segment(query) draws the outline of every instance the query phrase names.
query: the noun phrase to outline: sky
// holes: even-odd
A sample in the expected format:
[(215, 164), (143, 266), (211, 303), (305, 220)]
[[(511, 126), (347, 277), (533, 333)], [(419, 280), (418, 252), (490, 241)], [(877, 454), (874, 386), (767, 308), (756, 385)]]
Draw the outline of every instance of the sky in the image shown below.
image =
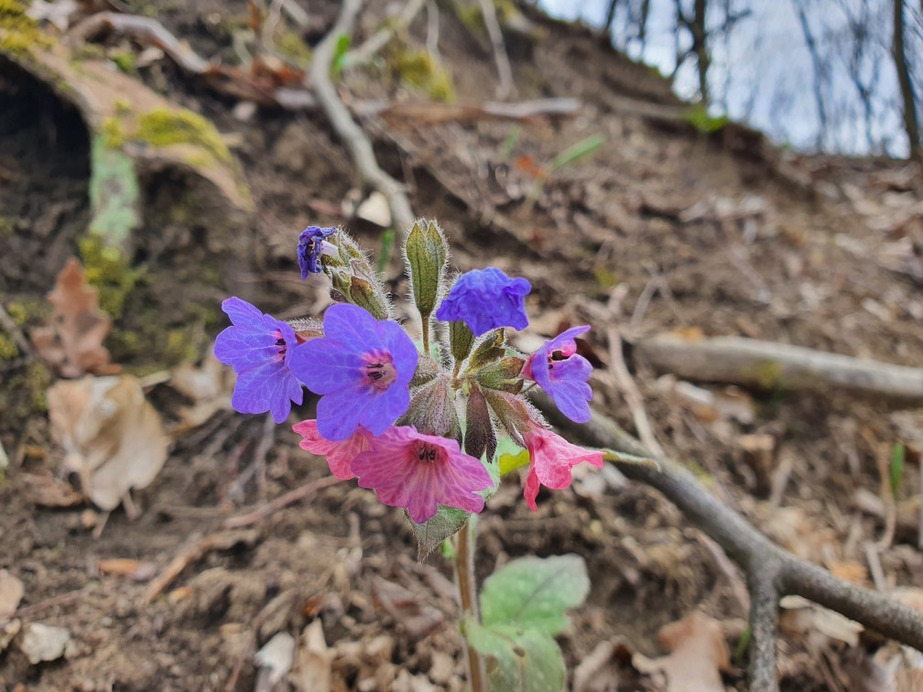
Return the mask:
[[(709, 76), (713, 115), (724, 114), (764, 131), (777, 143), (802, 151), (822, 151), (855, 155), (883, 153), (906, 157), (908, 147), (898, 108), (900, 103), (896, 75), (890, 58), (891, 0), (711, 0), (710, 25), (722, 25), (724, 6), (749, 13), (734, 26), (727, 41), (714, 41)], [(674, 25), (675, 0), (652, 0), (643, 55), (638, 40), (627, 40), (625, 16), (617, 16), (612, 32), (614, 44), (633, 58), (655, 66), (668, 76), (675, 68)], [(871, 33), (870, 52), (855, 62), (863, 80), (872, 87), (872, 110), (868, 128), (858, 90), (848, 75), (853, 43), (848, 21), (859, 18), (863, 7), (867, 7), (869, 19), (861, 24)], [(830, 58), (824, 98), (829, 127), (822, 132), (814, 93), (815, 85), (813, 65), (796, 10), (796, 2), (804, 6), (811, 31), (816, 37), (821, 53)], [(554, 17), (582, 21), (591, 26), (602, 26), (609, 0), (540, 0), (540, 4)], [(695, 59), (688, 59), (677, 73), (673, 88), (680, 97), (693, 101), (697, 97), (698, 83)], [(916, 8), (905, 14), (911, 50), (923, 57), (923, 26)], [(620, 0), (619, 8), (625, 12), (631, 0)], [(918, 68), (918, 90), (923, 79), (923, 69)]]

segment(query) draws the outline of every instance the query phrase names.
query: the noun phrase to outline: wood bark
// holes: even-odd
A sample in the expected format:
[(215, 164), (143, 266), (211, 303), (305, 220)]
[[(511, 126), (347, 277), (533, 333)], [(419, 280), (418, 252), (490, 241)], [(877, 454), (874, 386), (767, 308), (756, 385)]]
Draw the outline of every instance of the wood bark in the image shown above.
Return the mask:
[(923, 369), (890, 364), (872, 360), (818, 351), (796, 346), (737, 337), (723, 337), (692, 340), (669, 334), (662, 334), (642, 340), (635, 345), (636, 353), (661, 372), (668, 372), (689, 380), (718, 382), (758, 388), (824, 392), (831, 388), (846, 390), (862, 395), (919, 403), (923, 402)]

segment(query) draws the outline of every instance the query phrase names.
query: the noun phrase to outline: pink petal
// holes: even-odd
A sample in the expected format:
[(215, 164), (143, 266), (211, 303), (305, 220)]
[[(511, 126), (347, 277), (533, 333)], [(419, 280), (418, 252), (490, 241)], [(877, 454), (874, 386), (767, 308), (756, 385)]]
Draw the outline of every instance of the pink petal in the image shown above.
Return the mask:
[(321, 436), (317, 429), (317, 420), (306, 420), (293, 426), (293, 430), (304, 438), (298, 446), (312, 453), (325, 456), (332, 473), (337, 479), (346, 480), (356, 477), (351, 468), (356, 456), (370, 448), (370, 434), (360, 427), (353, 435), (342, 441), (338, 442), (328, 440)]

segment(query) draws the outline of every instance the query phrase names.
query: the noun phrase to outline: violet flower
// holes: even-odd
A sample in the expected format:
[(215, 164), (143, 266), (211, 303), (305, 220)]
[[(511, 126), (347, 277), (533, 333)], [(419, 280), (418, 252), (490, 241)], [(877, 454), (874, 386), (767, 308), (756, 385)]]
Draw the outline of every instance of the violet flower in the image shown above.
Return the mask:
[(587, 462), (596, 467), (603, 468), (603, 452), (584, 449), (568, 442), (562, 437), (543, 427), (537, 425), (524, 433), (523, 437), (530, 456), (530, 467), (524, 490), (524, 496), (528, 506), (533, 511), (537, 509), (536, 499), (541, 484), (555, 490), (569, 487), (572, 481), (571, 468), (582, 462)]
[(303, 449), (314, 454), (325, 456), (332, 475), (341, 480), (348, 480), (356, 476), (351, 469), (352, 462), (360, 452), (367, 451), (370, 447), (371, 434), (360, 426), (352, 436), (343, 441), (337, 442), (330, 441), (322, 437), (318, 431), (316, 420), (305, 420), (293, 426), (293, 430), (304, 438), (298, 445)]
[(315, 226), (308, 226), (299, 236), (299, 240), (297, 248), (297, 257), (301, 273), (301, 278), (306, 279), (309, 273), (321, 273), (319, 258), (323, 254), (324, 240), (336, 231), (335, 227), (324, 228)]
[(591, 419), (589, 403), (592, 397), (592, 391), (587, 382), (592, 371), (592, 365), (583, 357), (576, 354), (575, 338), (589, 330), (591, 326), (585, 325), (569, 329), (547, 342), (529, 358), (523, 370), (523, 376), (537, 382), (552, 399), (562, 413), (574, 422), (585, 423)]
[(436, 311), (436, 319), (443, 321), (462, 320), (477, 337), (498, 327), (512, 327), (516, 329), (524, 329), (528, 324), (528, 318), (525, 311), (524, 298), (531, 290), (531, 284), (524, 278), (509, 279), (500, 269), (489, 267), (482, 270), (472, 270), (459, 277)]
[(372, 439), (369, 451), (360, 453), (352, 462), (352, 471), (358, 476), (361, 487), (374, 489), (380, 502), (390, 506), (406, 508), (413, 522), (420, 524), (432, 518), (437, 512), (439, 504), (476, 513), (484, 509), (484, 500), (477, 492), (494, 486), (489, 473), (480, 461), (462, 452), (457, 440), (417, 433), (414, 427), (401, 426), (390, 428), (380, 436)]
[(312, 391), (321, 396), (317, 409), (317, 430), (327, 441), (340, 442), (350, 438), (361, 423), (373, 436), (381, 435), (410, 406), (409, 384), (415, 372), (418, 356), (414, 342), (396, 322), (375, 319), (370, 313), (356, 305), (341, 303), (328, 308), (324, 317), (324, 337), (310, 340), (296, 350), (290, 363), (293, 373)]
[(214, 352), (217, 359), (234, 368), (237, 378), (232, 397), (232, 407), (240, 413), (258, 413), (271, 412), (275, 423), (283, 423), (291, 410), (291, 401), (301, 405), (303, 398), (302, 385), (289, 368), (298, 342), (291, 326), (264, 313), (250, 303), (233, 296), (222, 303), (222, 309), (231, 319), (232, 325), (221, 332), (216, 339)]

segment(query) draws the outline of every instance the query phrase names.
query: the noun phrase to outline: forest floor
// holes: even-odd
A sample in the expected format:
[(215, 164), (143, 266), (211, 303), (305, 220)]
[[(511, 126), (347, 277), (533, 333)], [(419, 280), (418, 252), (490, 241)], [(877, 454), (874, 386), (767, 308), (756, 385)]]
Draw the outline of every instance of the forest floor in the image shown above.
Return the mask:
[[(517, 343), (527, 351), (565, 326), (588, 323), (594, 405), (633, 431), (633, 418), (611, 370), (610, 340), (615, 329), (660, 445), (687, 465), (727, 503), (786, 548), (854, 582), (885, 589), (923, 586), (919, 509), (923, 411), (849, 393), (745, 389), (718, 382), (691, 387), (651, 368), (632, 346), (644, 337), (665, 332), (746, 337), (923, 368), (923, 175), (908, 162), (804, 156), (773, 147), (759, 135), (730, 123), (709, 134), (686, 120), (666, 81), (649, 68), (631, 63), (585, 30), (528, 13), (528, 32), (506, 32), (517, 100), (575, 97), (582, 104), (576, 115), (513, 121), (477, 116), (439, 121), (427, 107), (398, 118), (372, 117), (363, 121), (383, 168), (407, 184), (414, 213), (441, 222), (460, 270), (494, 266), (531, 281), (530, 327)], [(332, 671), (334, 690), (464, 690), (464, 667), (450, 567), (437, 553), (417, 563), (415, 541), (401, 512), (383, 506), (354, 483), (336, 483), (246, 526), (227, 522), (328, 473), (327, 464), (299, 449), (295, 433), (219, 406), (207, 420), (175, 436), (169, 458), (156, 480), (134, 496), (141, 515), (133, 521), (119, 508), (105, 519), (86, 502), (62, 508), (45, 507), (35, 484), (60, 477), (64, 452), (53, 442), (42, 395), (52, 379), (36, 355), (18, 350), (0, 362), (0, 441), (10, 461), (0, 481), (0, 565), (22, 582), (21, 627), (41, 623), (67, 629), (71, 640), (58, 660), (33, 664), (6, 625), (0, 631), (0, 690), (269, 690), (253, 654), (280, 631), (299, 636), (309, 623), (321, 622), (325, 644), (313, 653)], [(257, 211), (236, 241), (222, 219), (183, 210), (186, 178), (169, 170), (144, 178), (142, 225), (135, 238), (132, 265), (146, 272), (116, 323), (110, 350), (126, 371), (151, 376), (147, 393), (165, 420), (179, 430), (188, 401), (170, 384), (179, 362), (152, 358), (167, 347), (126, 339), (143, 300), (155, 300), (159, 317), (199, 315), (198, 338), (179, 346), (202, 356), (224, 323), (218, 305), (235, 294), (282, 318), (319, 310), (328, 302), (322, 281), (300, 282), (293, 252), (298, 232), (308, 225), (344, 225), (374, 254), (381, 246), (379, 226), (351, 215), (343, 200), (355, 199), (358, 177), (321, 112), (249, 106), (124, 35), (108, 34), (93, 44), (93, 60), (133, 55), (130, 71), (153, 90), (214, 122), (240, 166)], [(593, 589), (560, 641), (570, 671), (584, 663), (588, 689), (662, 689), (662, 679), (633, 669), (630, 655), (663, 656), (658, 630), (698, 609), (715, 619), (734, 653), (748, 618), (743, 575), (657, 492), (607, 473), (579, 477), (572, 489), (540, 495), (538, 513), (527, 510), (515, 477), (492, 499), (479, 525), (478, 575), (517, 555), (578, 553), (587, 559)], [(42, 305), (67, 257), (78, 255), (90, 216), (90, 139), (79, 116), (27, 73), (0, 56), (0, 230), (5, 254), (0, 272), (4, 308)], [(351, 100), (428, 103), (402, 59), (435, 39), (459, 103), (492, 102), (498, 81), (487, 38), (438, 3), (438, 17), (422, 12), (381, 60), (344, 71), (339, 85)], [(872, 680), (876, 647), (815, 616), (783, 618), (779, 667), (784, 690), (858, 689), (855, 680)], [(248, 25), (245, 0), (203, 0), (197, 3), (135, 2), (205, 59), (235, 63), (235, 39)], [(308, 26), (290, 31), (312, 46), (335, 20), (338, 2), (312, 3)], [(605, 138), (598, 151), (535, 179), (564, 149), (598, 134)], [(150, 580), (179, 555), (189, 559), (161, 596), (146, 601)], [(47, 313), (39, 309), (0, 327), (7, 340), (35, 329)], [(729, 688), (745, 688), (746, 657), (737, 650), (721, 678)], [(393, 250), (384, 268), (395, 296), (407, 295), (399, 253)], [(888, 483), (892, 449), (903, 443), (907, 461), (896, 483)], [(353, 45), (372, 34), (383, 18), (364, 15)], [(195, 282), (189, 265), (219, 274), (219, 285)], [(309, 417), (310, 401), (289, 422)]]

